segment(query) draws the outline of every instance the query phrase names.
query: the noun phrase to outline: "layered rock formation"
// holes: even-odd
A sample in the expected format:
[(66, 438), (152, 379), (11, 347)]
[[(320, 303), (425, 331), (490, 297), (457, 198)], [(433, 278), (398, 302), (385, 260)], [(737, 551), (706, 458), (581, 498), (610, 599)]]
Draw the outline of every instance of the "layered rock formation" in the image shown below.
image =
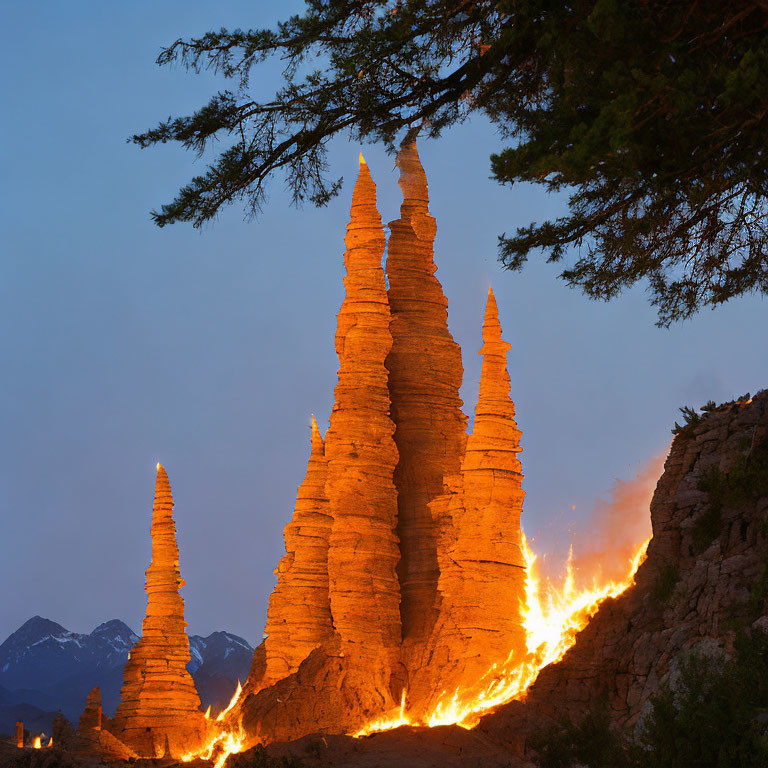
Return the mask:
[(406, 143), (398, 156), (403, 201), (400, 218), (392, 223), (387, 262), (388, 291), (382, 264), (386, 238), (376, 206), (375, 186), (362, 155), (345, 242), (346, 295), (337, 319), (336, 349), (340, 363), (334, 404), (324, 445), (315, 432), (312, 455), (292, 521), (286, 529), (286, 554), (278, 569), (278, 584), (270, 600), (266, 641), (257, 649), (243, 696), (227, 716), (232, 724), (241, 723), (253, 741), (289, 740), (310, 732), (349, 733), (396, 707), (407, 690), (410, 711), (424, 709), (432, 696), (477, 677), (516, 650), (524, 638), (518, 615), (523, 581), (519, 520), (522, 502), (519, 439), (506, 369), (507, 344), (501, 340), (495, 302), (490, 295), (484, 330), (484, 365), (474, 433), (467, 439), (459, 392), (462, 376), (460, 351), (447, 328), (447, 303), (435, 274), (433, 248), (436, 226), (428, 210), (427, 181), (414, 144)]
[(78, 732), (94, 729), (100, 730), (102, 726), (102, 704), (101, 691), (99, 686), (95, 686), (89, 694), (86, 701), (86, 705), (78, 724)]
[(325, 441), (327, 476), (325, 490), (333, 520), (328, 555), (329, 595), (333, 623), (344, 646), (354, 646), (357, 652), (370, 653), (373, 663), (392, 662), (400, 647), (400, 591), (396, 571), (399, 555), (397, 534), (397, 494), (393, 479), (398, 456), (393, 436), (396, 427), (391, 419), (386, 358), (392, 348), (389, 307), (382, 261), (386, 242), (376, 202), (376, 189), (366, 162), (360, 155), (360, 170), (353, 194), (350, 219), (345, 240), (346, 295), (339, 312), (335, 344), (340, 364), (334, 404)]
[[(362, 155), (345, 242), (346, 294), (338, 316), (336, 349), (339, 360), (338, 382), (321, 464), (319, 431), (313, 441), (312, 470), (301, 489), (294, 516), (286, 531), (287, 558), (278, 570), (278, 585), (270, 604), (266, 641), (255, 652), (252, 669), (240, 700), (229, 716), (231, 723), (241, 722), (254, 741), (293, 738), (312, 730), (327, 732), (354, 730), (369, 718), (395, 706), (406, 681), (400, 661), (400, 594), (396, 568), (400, 556), (397, 535), (397, 493), (393, 478), (398, 457), (393, 434), (385, 361), (392, 346), (391, 321), (382, 262), (385, 238), (376, 203), (376, 188)], [(312, 546), (303, 546), (301, 567), (295, 526), (305, 514), (302, 497), (308, 481), (313, 513), (330, 516)], [(291, 672), (270, 686), (264, 685), (281, 666)], [(274, 649), (276, 628), (287, 649)], [(293, 610), (301, 605), (312, 606), (310, 611)], [(290, 607), (284, 598), (290, 591)], [(291, 547), (297, 547), (291, 560)], [(299, 578), (311, 572), (312, 578)]]
[(311, 429), (311, 450), (305, 479), (299, 488), (293, 518), (284, 531), (286, 554), (281, 560), (275, 572), (278, 578), (276, 586), (270, 597), (265, 633), (267, 637), (258, 650), (249, 683), (249, 692), (254, 693), (295, 672), (303, 660), (316, 648), (333, 634), (329, 595), (328, 552), (332, 520), (325, 491), (327, 468), (324, 445), (316, 420), (313, 415)]
[(510, 345), (502, 339), (497, 306), (493, 291), (489, 290), (483, 326), (482, 370), (473, 429), (468, 439), (459, 474), (446, 477), (447, 492), (429, 505), (439, 528), (438, 555), (439, 569), (437, 626), (427, 644), (430, 663), (415, 673), (411, 692), (414, 700), (428, 705), (431, 693), (439, 696), (444, 688), (450, 691), (477, 683), (490, 666), (503, 664), (512, 653), (522, 655), (527, 651), (520, 610), (525, 598), (525, 562), (522, 553), (520, 519), (523, 501), (520, 436), (516, 423), (506, 359)]
[(207, 739), (208, 723), (200, 709), (200, 700), (191, 676), (185, 667), (190, 661), (189, 640), (185, 631), (184, 602), (179, 592), (184, 583), (180, 573), (175, 524), (172, 516), (173, 502), (169, 480), (163, 467), (158, 463), (151, 531), (152, 545), (152, 561), (146, 572), (146, 589), (148, 600), (141, 638), (131, 651), (125, 667), (121, 701), (109, 728), (115, 736), (142, 756), (151, 757), (166, 755), (166, 742), (175, 757), (196, 749)]
[(103, 716), (101, 691), (99, 686), (95, 686), (87, 697), (85, 708), (80, 718), (76, 735), (61, 734), (62, 728), (60, 724), (59, 729), (59, 740), (54, 736), (54, 743), (59, 745), (77, 754), (90, 756), (97, 755), (102, 759), (123, 761), (136, 759), (140, 755), (113, 735), (108, 729), (112, 726), (111, 721)]
[(399, 458), (394, 477), (397, 490), (398, 516), (397, 525), (401, 557), (398, 570), (402, 599), (401, 608), (403, 638), (408, 647), (409, 667), (419, 666), (421, 662), (420, 643), (429, 635), (435, 620), (437, 585), (439, 574), (436, 530), (428, 504), (443, 492), (444, 477), (458, 472), (465, 440), (466, 420), (459, 395), (463, 372), (460, 347), (454, 341), (447, 324), (447, 300), (436, 277), (433, 247), (437, 224), (429, 212), (427, 180), (414, 142), (409, 141), (402, 147), (397, 159), (400, 175), (399, 184), (403, 194), (400, 218), (389, 223), (391, 233), (387, 247), (386, 271), (389, 283), (388, 298), (392, 316), (390, 328), (394, 343), (386, 361), (392, 418), (396, 425), (395, 437)]
[(763, 586), (768, 580), (768, 542), (766, 526), (768, 515), (768, 390), (750, 399), (726, 404), (704, 415), (699, 423), (686, 428), (675, 438), (651, 503), (652, 535), (647, 558), (635, 575), (635, 585), (618, 597), (604, 603), (560, 663), (544, 668), (522, 702), (512, 702), (482, 721), (479, 729), (520, 751), (524, 748), (527, 735), (565, 717), (577, 722), (607, 699), (608, 710), (615, 725), (631, 729), (649, 708), (649, 701), (684, 656), (693, 651), (708, 655), (731, 654), (736, 631), (754, 626), (768, 630), (768, 600)]

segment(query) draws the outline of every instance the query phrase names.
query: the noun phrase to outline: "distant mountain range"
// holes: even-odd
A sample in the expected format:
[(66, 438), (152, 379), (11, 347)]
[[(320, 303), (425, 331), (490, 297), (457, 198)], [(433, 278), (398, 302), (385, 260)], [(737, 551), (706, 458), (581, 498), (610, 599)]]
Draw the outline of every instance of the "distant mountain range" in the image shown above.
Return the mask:
[[(51, 732), (52, 717), (59, 710), (76, 726), (88, 693), (96, 684), (101, 687), (104, 713), (112, 717), (119, 701), (124, 666), (129, 652), (139, 638), (124, 622), (114, 619), (101, 624), (88, 635), (71, 632), (55, 622), (36, 616), (26, 622), (0, 645), (0, 733), (12, 734), (16, 720), (23, 720), (29, 730)], [(215, 632), (207, 637), (190, 636), (191, 659), (188, 668), (194, 679), (204, 708), (211, 705), (214, 712), (226, 706), (236, 687), (238, 679), (244, 681), (248, 673), (254, 650), (244, 639), (226, 632)]]

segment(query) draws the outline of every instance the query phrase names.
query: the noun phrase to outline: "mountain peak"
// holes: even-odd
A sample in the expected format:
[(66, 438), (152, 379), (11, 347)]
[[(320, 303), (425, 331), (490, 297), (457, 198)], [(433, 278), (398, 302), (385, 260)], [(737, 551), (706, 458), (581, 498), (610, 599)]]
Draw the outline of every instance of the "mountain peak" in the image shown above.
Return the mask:
[(49, 636), (57, 636), (67, 633), (67, 630), (59, 624), (43, 617), (36, 615), (25, 622), (0, 645), (0, 649), (20, 645), (27, 646)]
[(107, 635), (110, 636), (136, 636), (132, 629), (124, 622), (118, 619), (112, 619), (97, 626), (90, 634), (94, 637)]

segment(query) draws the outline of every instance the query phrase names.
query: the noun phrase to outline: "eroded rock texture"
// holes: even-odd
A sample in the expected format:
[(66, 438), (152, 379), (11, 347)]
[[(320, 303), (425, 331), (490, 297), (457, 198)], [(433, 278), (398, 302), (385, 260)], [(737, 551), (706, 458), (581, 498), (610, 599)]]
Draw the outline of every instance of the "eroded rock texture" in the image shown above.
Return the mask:
[[(281, 617), (271, 602), (267, 640), (257, 649), (244, 696), (230, 716), (232, 722), (240, 721), (253, 741), (295, 738), (309, 732), (344, 732), (356, 729), (376, 714), (394, 707), (406, 680), (400, 664), (400, 595), (396, 569), (399, 553), (396, 531), (397, 495), (393, 477), (398, 456), (393, 437), (385, 360), (392, 346), (389, 309), (383, 268), (384, 234), (376, 203), (375, 186), (362, 155), (345, 242), (346, 294), (338, 316), (336, 349), (340, 365), (333, 409), (324, 445), (325, 476), (324, 495), (332, 522), (326, 550), (312, 552), (312, 557), (327, 556), (326, 601), (331, 613), (314, 609), (303, 616), (303, 648), (290, 648), (291, 659), (304, 659), (288, 676), (266, 688), (252, 682), (270, 676), (271, 642)], [(322, 607), (319, 573), (311, 599), (306, 584), (295, 584), (297, 600), (316, 600), (315, 608)], [(313, 475), (312, 498), (320, 498), (320, 471)], [(290, 574), (298, 558), (298, 550), (286, 572)], [(294, 645), (289, 631), (284, 640)], [(308, 645), (323, 640), (313, 651)], [(287, 548), (293, 533), (286, 532)]]
[[(433, 249), (436, 225), (428, 210), (427, 181), (414, 144), (405, 143), (398, 158), (403, 199), (400, 218), (392, 223), (387, 265), (388, 291), (382, 266), (385, 238), (376, 203), (376, 188), (362, 157), (345, 243), (346, 295), (337, 319), (336, 349), (340, 364), (333, 409), (325, 439), (323, 464), (319, 433), (293, 519), (286, 530), (286, 554), (278, 569), (278, 584), (270, 602), (266, 640), (256, 651), (244, 695), (228, 717), (232, 724), (241, 723), (253, 742), (293, 739), (309, 733), (349, 733), (396, 708), (405, 689), (412, 712), (423, 708), (447, 688), (473, 681), (525, 642), (518, 614), (524, 579), (519, 522), (522, 500), (519, 441), (506, 366), (507, 345), (501, 338), (495, 302), (490, 294), (483, 335), (483, 371), (473, 436), (467, 439), (459, 392), (463, 372), (460, 351), (447, 328), (447, 302), (435, 274)], [(327, 581), (321, 571), (327, 558)]]
[(91, 729), (95, 729), (100, 730), (102, 726), (102, 700), (100, 686), (95, 686), (88, 695), (85, 708), (80, 718), (78, 725), (78, 733)]
[(184, 583), (180, 573), (175, 524), (172, 516), (173, 500), (167, 475), (163, 467), (158, 463), (151, 531), (152, 545), (152, 561), (146, 572), (146, 589), (148, 600), (141, 638), (131, 651), (125, 669), (120, 703), (110, 726), (112, 733), (139, 754), (148, 757), (163, 756), (167, 740), (172, 755), (178, 756), (195, 749), (205, 740), (208, 727), (193, 680), (186, 667), (191, 658), (184, 614), (184, 601), (179, 592)]
[(443, 492), (443, 476), (458, 473), (465, 438), (466, 420), (459, 395), (463, 373), (460, 348), (453, 339), (447, 324), (448, 302), (436, 277), (433, 246), (436, 230), (435, 219), (429, 214), (427, 181), (414, 141), (409, 141), (401, 147), (397, 160), (403, 197), (400, 218), (389, 223), (391, 233), (387, 248), (386, 270), (389, 283), (388, 298), (392, 316), (390, 328), (394, 344), (387, 358), (392, 418), (396, 425), (395, 437), (399, 458), (394, 477), (397, 489), (398, 519), (397, 527), (401, 557), (398, 569), (401, 593), (402, 636), (409, 647), (408, 655), (415, 655), (409, 666), (421, 663), (420, 644), (430, 632), (435, 619), (435, 603), (439, 571), (437, 559), (437, 535), (428, 504)]
[[(705, 415), (698, 424), (688, 427), (675, 438), (651, 503), (653, 534), (646, 561), (638, 569), (633, 586), (616, 599), (605, 601), (560, 663), (544, 668), (522, 702), (512, 702), (482, 721), (479, 729), (522, 747), (528, 734), (566, 716), (578, 722), (589, 709), (599, 709), (605, 697), (615, 725), (632, 728), (649, 708), (649, 699), (677, 666), (681, 657), (693, 650), (711, 656), (732, 653), (736, 627), (768, 627), (768, 600), (756, 587), (766, 576), (768, 553), (765, 524), (768, 513), (768, 496), (743, 468), (768, 466), (768, 390), (749, 400), (725, 405)], [(722, 503), (700, 484), (703, 478), (715, 476), (731, 490)]]
[(398, 457), (393, 435), (395, 428), (391, 419), (387, 369), (384, 363), (392, 345), (389, 308), (382, 262), (385, 242), (381, 219), (376, 206), (376, 189), (368, 168), (361, 155), (360, 172), (354, 189), (351, 212), (345, 240), (346, 294), (339, 313), (335, 345), (340, 364), (333, 408), (325, 443), (327, 467), (326, 494), (333, 519), (328, 557), (330, 607), (334, 625), (344, 646), (375, 654), (384, 653), (390, 663), (398, 652), (401, 638), (400, 595), (396, 567), (400, 557), (396, 532), (397, 498), (393, 477)]
[(447, 493), (435, 500), (430, 506), (439, 527), (438, 558), (440, 571), (437, 603), (439, 614), (433, 635), (427, 643), (430, 662), (414, 674), (411, 695), (415, 703), (424, 705), (444, 692), (475, 685), (492, 664), (501, 664), (513, 653), (525, 654), (526, 646), (520, 611), (525, 595), (525, 562), (522, 554), (520, 520), (524, 495), (520, 460), (520, 433), (516, 423), (506, 359), (510, 345), (502, 339), (495, 298), (490, 288), (483, 326), (482, 371), (473, 430), (469, 436), (459, 475), (446, 477)]
[(281, 560), (276, 571), (278, 578), (277, 584), (270, 598), (265, 632), (267, 636), (259, 655), (260, 674), (255, 669), (249, 678), (248, 693), (254, 693), (295, 672), (306, 657), (333, 633), (329, 596), (328, 551), (332, 520), (325, 492), (327, 469), (323, 439), (313, 415), (311, 430), (311, 451), (305, 478), (299, 488), (293, 518), (284, 531), (286, 554)]

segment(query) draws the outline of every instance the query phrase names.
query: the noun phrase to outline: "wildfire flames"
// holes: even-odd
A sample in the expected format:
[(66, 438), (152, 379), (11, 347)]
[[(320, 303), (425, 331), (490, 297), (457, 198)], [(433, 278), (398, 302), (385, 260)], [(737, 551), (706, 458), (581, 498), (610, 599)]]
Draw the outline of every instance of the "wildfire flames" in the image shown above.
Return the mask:
[[(214, 768), (223, 768), (229, 755), (241, 752), (246, 744), (246, 736), (239, 726), (236, 731), (223, 730), (214, 737), (202, 748), (198, 751), (185, 753), (182, 757), (182, 762), (189, 762), (195, 759), (211, 760), (215, 759)], [(238, 686), (227, 707), (218, 714), (215, 722), (221, 722), (225, 716), (236, 704), (242, 692), (242, 684), (238, 679)], [(205, 713), (206, 719), (210, 719), (210, 705)]]
[(523, 534), (523, 551), (527, 566), (526, 599), (522, 611), (527, 638), (527, 655), (523, 658), (509, 658), (501, 669), (492, 666), (474, 688), (455, 691), (451, 696), (445, 694), (422, 720), (410, 718), (406, 710), (406, 695), (404, 691), (399, 709), (393, 715), (370, 722), (354, 735), (358, 737), (404, 725), (425, 725), (430, 726), (457, 724), (466, 728), (474, 728), (483, 713), (496, 706), (522, 697), (544, 667), (559, 660), (574, 643), (578, 632), (585, 627), (605, 599), (618, 596), (634, 583), (635, 572), (645, 558), (649, 539), (643, 541), (627, 564), (625, 577), (618, 581), (595, 582), (587, 587), (577, 587), (573, 564), (573, 553), (569, 554), (565, 576), (560, 586), (539, 576), (536, 562), (537, 558)]
[[(618, 596), (634, 583), (635, 571), (645, 559), (649, 538), (642, 542), (626, 565), (626, 575), (619, 581), (607, 580), (600, 584), (597, 579), (589, 586), (578, 587), (573, 564), (573, 552), (569, 553), (565, 576), (559, 585), (541, 577), (537, 567), (537, 557), (523, 534), (522, 546), (527, 568), (525, 605), (521, 607), (527, 638), (527, 655), (523, 658), (510, 657), (501, 668), (491, 667), (475, 687), (444, 695), (424, 718), (416, 719), (407, 713), (407, 692), (403, 691), (399, 707), (396, 711), (370, 722), (353, 735), (359, 737), (405, 725), (433, 726), (455, 724), (468, 728), (474, 727), (486, 711), (501, 704), (522, 697), (544, 667), (559, 660), (574, 643), (578, 632), (585, 627), (605, 599)], [(214, 768), (223, 768), (228, 756), (242, 751), (248, 745), (246, 736), (239, 726), (236, 731), (223, 730), (198, 752), (184, 754), (182, 761), (188, 762), (194, 759), (215, 760)], [(240, 682), (229, 704), (216, 718), (215, 722), (223, 724), (224, 717), (236, 704), (242, 692)]]

